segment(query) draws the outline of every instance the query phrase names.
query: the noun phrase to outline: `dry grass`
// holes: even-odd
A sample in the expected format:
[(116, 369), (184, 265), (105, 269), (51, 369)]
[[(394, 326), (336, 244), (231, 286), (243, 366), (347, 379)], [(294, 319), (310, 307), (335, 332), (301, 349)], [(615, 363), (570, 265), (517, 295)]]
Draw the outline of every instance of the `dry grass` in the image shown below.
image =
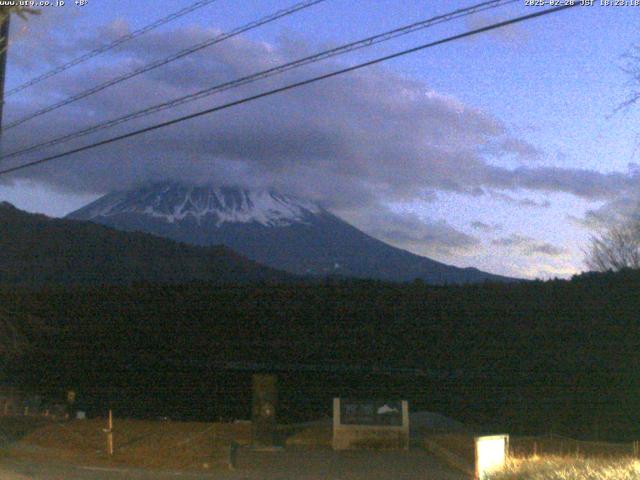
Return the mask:
[(76, 421), (61, 423), (49, 423), (28, 433), (9, 448), (9, 453), (15, 456), (98, 465), (118, 465), (166, 470), (203, 469), (222, 467), (228, 464), (228, 449), (232, 441), (246, 445), (250, 439), (250, 425), (245, 423), (235, 424), (221, 424), (190, 422), (149, 421), (114, 419), (114, 439), (115, 451), (112, 457), (106, 454), (106, 436), (103, 430), (106, 426), (104, 418), (84, 421)]
[(474, 438), (470, 434), (458, 433), (453, 434), (439, 434), (426, 436), (423, 440), (423, 444), (426, 449), (453, 468), (466, 474), (473, 476), (475, 457), (475, 449)]
[(443, 434), (429, 435), (425, 437), (425, 444), (435, 444), (439, 447), (451, 453), (457, 457), (462, 461), (470, 465), (474, 465), (475, 453), (475, 444), (473, 435), (462, 433), (453, 433), (449, 434)]
[(10, 444), (18, 439), (22, 438), (30, 433), (50, 424), (50, 421), (39, 417), (17, 416), (0, 416), (0, 445), (3, 446)]
[(327, 422), (305, 425), (303, 426), (293, 426), (281, 428), (281, 432), (286, 438), (285, 445), (290, 446), (327, 447), (331, 447), (333, 435), (332, 424)]
[(605, 459), (594, 459), (571, 457), (548, 456), (520, 458), (512, 458), (503, 472), (493, 474), (488, 478), (492, 480), (640, 480), (640, 460), (633, 458)]

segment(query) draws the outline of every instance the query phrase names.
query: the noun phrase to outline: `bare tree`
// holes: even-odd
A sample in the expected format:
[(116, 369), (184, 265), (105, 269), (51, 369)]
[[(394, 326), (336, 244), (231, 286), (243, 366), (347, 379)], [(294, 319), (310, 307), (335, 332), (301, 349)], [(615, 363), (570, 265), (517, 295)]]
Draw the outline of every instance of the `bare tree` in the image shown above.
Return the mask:
[(622, 70), (628, 77), (628, 82), (627, 84), (629, 92), (626, 100), (621, 104), (619, 106), (617, 110), (625, 110), (640, 102), (640, 45), (634, 45), (623, 57), (626, 63), (622, 66)]
[[(586, 254), (586, 264), (591, 270), (602, 271), (618, 271), (624, 269), (640, 269), (640, 215), (637, 214), (625, 222), (611, 227), (602, 233), (592, 236), (590, 244)], [(640, 44), (631, 47), (623, 57), (625, 62), (621, 69), (628, 77), (627, 87), (629, 92), (625, 101), (618, 106), (615, 112), (626, 111), (640, 103)]]
[(604, 232), (591, 238), (591, 243), (587, 253), (586, 264), (590, 269), (598, 271), (618, 271), (624, 269), (640, 269), (640, 220), (634, 219), (624, 224), (611, 227)]

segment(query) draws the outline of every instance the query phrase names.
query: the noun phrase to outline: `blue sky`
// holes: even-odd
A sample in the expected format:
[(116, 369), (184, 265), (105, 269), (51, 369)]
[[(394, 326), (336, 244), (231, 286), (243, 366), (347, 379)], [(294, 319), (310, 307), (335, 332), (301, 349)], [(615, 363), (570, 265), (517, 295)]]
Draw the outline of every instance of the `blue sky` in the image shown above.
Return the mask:
[[(190, 171), (206, 177), (202, 162), (215, 166), (214, 181), (264, 183), (312, 197), (364, 230), (390, 243), (455, 265), (474, 266), (497, 273), (530, 277), (568, 276), (584, 269), (583, 254), (596, 219), (601, 222), (637, 201), (638, 111), (611, 115), (628, 93), (622, 55), (640, 41), (638, 22), (640, 7), (595, 7), (577, 8), (407, 56), (348, 79), (331, 80), (300, 93), (271, 99), (251, 108), (231, 109), (186, 127), (197, 139), (182, 146), (179, 141), (146, 160), (132, 151), (139, 148), (151, 156), (155, 136), (119, 147), (99, 149), (88, 156), (5, 178), (0, 185), (0, 198), (27, 210), (61, 216), (115, 187)], [(4, 151), (29, 144), (43, 132), (66, 132), (88, 123), (190, 91), (221, 76), (251, 71), (259, 61), (270, 63), (350, 41), (476, 3), (467, 1), (420, 2), (411, 0), (355, 1), (330, 0), (250, 33), (228, 47), (221, 45), (195, 62), (179, 64), (42, 117), (27, 128), (5, 132)], [(88, 50), (192, 3), (185, 0), (142, 2), (89, 0), (88, 5), (45, 9), (39, 18), (13, 22), (7, 81), (8, 89)], [(227, 31), (295, 2), (220, 0), (109, 53), (10, 98), (4, 112), (9, 121), (126, 70), (165, 55), (217, 31)], [(536, 10), (521, 3), (449, 23), (347, 56), (325, 66), (343, 66)], [(273, 142), (295, 145), (300, 153), (295, 165), (271, 152)], [(245, 138), (240, 134), (256, 136), (244, 150), (220, 148), (213, 138)], [(248, 124), (262, 114), (267, 119), (290, 115), (296, 125)], [(206, 131), (219, 129), (226, 136), (207, 138)], [(303, 78), (326, 67), (296, 73)], [(382, 140), (370, 152), (368, 138)], [(350, 88), (359, 89), (350, 103)]]

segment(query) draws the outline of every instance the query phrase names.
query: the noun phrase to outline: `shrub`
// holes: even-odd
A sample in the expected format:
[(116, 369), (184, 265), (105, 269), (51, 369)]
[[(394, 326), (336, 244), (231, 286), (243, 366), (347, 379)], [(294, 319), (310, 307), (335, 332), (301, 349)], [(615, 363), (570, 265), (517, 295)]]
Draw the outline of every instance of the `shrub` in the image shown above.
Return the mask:
[(489, 476), (489, 480), (640, 480), (640, 460), (633, 458), (607, 459), (590, 459), (571, 457), (549, 456), (521, 458), (512, 458), (503, 472), (493, 474)]

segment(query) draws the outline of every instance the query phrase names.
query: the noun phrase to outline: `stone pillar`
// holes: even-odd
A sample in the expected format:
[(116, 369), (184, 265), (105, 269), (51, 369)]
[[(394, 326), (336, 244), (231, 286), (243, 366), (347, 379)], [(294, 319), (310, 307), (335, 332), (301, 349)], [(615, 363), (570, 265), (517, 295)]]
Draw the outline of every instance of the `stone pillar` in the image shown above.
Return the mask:
[(277, 393), (277, 376), (269, 374), (254, 374), (252, 380), (252, 388), (253, 392), (252, 405), (252, 442), (254, 447), (271, 447), (275, 446), (277, 425), (276, 421)]

